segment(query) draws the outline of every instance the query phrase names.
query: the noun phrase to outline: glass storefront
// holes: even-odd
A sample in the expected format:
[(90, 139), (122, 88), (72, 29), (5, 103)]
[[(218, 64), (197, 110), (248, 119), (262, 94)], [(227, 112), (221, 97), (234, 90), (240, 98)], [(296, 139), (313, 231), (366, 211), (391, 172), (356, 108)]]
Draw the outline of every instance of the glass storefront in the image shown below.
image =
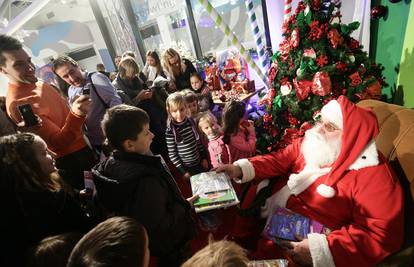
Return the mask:
[(189, 26), (185, 0), (133, 0), (131, 2), (138, 25), (141, 36), (146, 50), (155, 50), (161, 55), (162, 51), (170, 47), (175, 49), (184, 57), (193, 60), (196, 58), (195, 53), (194, 46)]

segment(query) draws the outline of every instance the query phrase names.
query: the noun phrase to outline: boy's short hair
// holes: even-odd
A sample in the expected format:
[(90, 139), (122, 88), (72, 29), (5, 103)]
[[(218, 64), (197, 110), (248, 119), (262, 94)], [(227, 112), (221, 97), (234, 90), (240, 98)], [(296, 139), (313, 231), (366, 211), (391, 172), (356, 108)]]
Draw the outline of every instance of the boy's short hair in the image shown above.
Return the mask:
[(131, 267), (144, 266), (144, 262), (147, 246), (148, 248), (148, 238), (144, 227), (132, 218), (124, 217), (113, 217), (99, 224), (85, 235), (83, 237), (74, 248), (69, 258), (67, 267), (81, 267), (98, 266), (103, 267), (118, 266)]
[(144, 125), (148, 124), (150, 121), (149, 117), (145, 111), (139, 108), (123, 104), (122, 105), (118, 105), (108, 109), (101, 123), (102, 129), (110, 145), (114, 148), (118, 150), (123, 150), (122, 143), (126, 140), (136, 140), (137, 136), (143, 129)]
[(0, 34), (0, 66), (4, 66), (6, 59), (3, 54), (3, 52), (5, 52), (19, 50), (23, 48), (22, 43), (17, 39), (11, 36), (3, 34)]
[(185, 101), (187, 104), (191, 103), (195, 101), (198, 101), (197, 94), (191, 90), (189, 89), (185, 89), (180, 92), (183, 94)]
[(72, 232), (48, 237), (42, 240), (31, 250), (27, 260), (27, 267), (49, 267), (53, 266), (58, 267), (64, 267), (67, 263), (72, 250), (80, 239), (82, 238), (83, 234), (75, 232)]
[(246, 255), (246, 251), (234, 242), (225, 240), (214, 242), (213, 243), (210, 237), (210, 240), (209, 244), (201, 250), (195, 254), (180, 267), (247, 267), (249, 261)]
[(71, 65), (75, 67), (77, 67), (80, 65), (75, 60), (70, 57), (65, 55), (62, 55), (57, 58), (53, 60), (52, 65), (52, 71), (55, 72), (60, 67), (66, 65)]

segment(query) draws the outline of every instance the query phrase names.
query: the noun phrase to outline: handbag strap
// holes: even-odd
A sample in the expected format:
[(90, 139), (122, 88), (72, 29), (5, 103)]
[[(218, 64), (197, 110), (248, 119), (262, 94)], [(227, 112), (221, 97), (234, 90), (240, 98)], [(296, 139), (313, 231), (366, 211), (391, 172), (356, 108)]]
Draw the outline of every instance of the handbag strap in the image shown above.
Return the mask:
[(92, 88), (100, 101), (105, 108), (106, 109), (110, 108), (109, 107), (109, 106), (102, 98), (98, 92), (98, 91), (95, 86), (92, 80), (92, 75), (96, 73), (94, 72), (88, 74), (88, 79), (90, 82)]

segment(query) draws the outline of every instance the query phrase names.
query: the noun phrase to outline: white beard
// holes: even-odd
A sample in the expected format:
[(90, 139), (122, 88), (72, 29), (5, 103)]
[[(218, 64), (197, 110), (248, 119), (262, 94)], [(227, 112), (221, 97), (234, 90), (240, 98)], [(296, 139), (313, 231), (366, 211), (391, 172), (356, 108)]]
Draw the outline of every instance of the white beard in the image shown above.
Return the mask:
[(301, 151), (304, 156), (306, 164), (306, 167), (320, 168), (330, 166), (337, 158), (339, 154), (341, 147), (341, 137), (330, 140), (326, 139), (325, 136), (321, 135), (318, 131), (320, 126), (316, 126), (306, 132), (304, 140), (301, 147)]

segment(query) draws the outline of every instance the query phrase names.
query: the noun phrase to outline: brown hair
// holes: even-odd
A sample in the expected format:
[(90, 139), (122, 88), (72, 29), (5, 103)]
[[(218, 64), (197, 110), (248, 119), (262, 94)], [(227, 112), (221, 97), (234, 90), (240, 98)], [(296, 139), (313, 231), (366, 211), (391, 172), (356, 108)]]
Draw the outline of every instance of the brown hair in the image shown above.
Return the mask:
[(244, 103), (232, 100), (226, 104), (223, 110), (222, 118), (223, 126), (223, 131), (224, 133), (223, 140), (225, 144), (229, 144), (231, 135), (235, 134), (238, 132), (240, 121), (244, 116), (245, 112), (246, 112)]
[(52, 71), (56, 73), (56, 70), (60, 67), (69, 64), (75, 67), (77, 67), (79, 66), (77, 62), (75, 60), (68, 56), (64, 55), (60, 56), (57, 59), (53, 60), (52, 64)]
[(148, 238), (144, 227), (132, 218), (124, 217), (113, 217), (99, 224), (85, 235), (78, 243), (73, 250), (68, 261), (67, 267), (86, 267), (93, 266), (108, 267), (112, 266), (135, 267), (144, 266), (145, 255), (148, 244)]
[(162, 67), (161, 66), (161, 62), (157, 52), (154, 50), (148, 50), (146, 54), (147, 57), (151, 57), (155, 60), (156, 66), (157, 71), (156, 74), (157, 75), (161, 74)]
[(56, 173), (50, 174), (43, 173), (39, 163), (35, 156), (36, 153), (33, 145), (36, 137), (41, 138), (31, 133), (20, 133), (1, 137), (0, 138), (0, 169), (1, 185), (10, 188), (16, 192), (27, 191), (56, 191), (61, 189), (63, 185), (61, 179)]
[(145, 124), (149, 124), (150, 120), (146, 112), (139, 108), (123, 104), (122, 105), (118, 105), (108, 109), (101, 123), (102, 129), (110, 145), (114, 148), (119, 150), (123, 150), (122, 143), (126, 140), (136, 140), (137, 136), (142, 130)]
[(209, 244), (201, 250), (195, 254), (180, 267), (248, 267), (248, 259), (246, 255), (246, 251), (234, 242), (224, 240), (216, 242), (213, 242), (210, 235)]
[(66, 267), (68, 260), (72, 250), (83, 235), (83, 234), (75, 232), (71, 232), (45, 238), (39, 242), (37, 246), (31, 250), (28, 261), (27, 267)]
[(0, 66), (4, 66), (6, 59), (3, 54), (3, 52), (13, 51), (22, 49), (23, 47), (21, 42), (17, 39), (11, 36), (3, 34), (0, 34)]

